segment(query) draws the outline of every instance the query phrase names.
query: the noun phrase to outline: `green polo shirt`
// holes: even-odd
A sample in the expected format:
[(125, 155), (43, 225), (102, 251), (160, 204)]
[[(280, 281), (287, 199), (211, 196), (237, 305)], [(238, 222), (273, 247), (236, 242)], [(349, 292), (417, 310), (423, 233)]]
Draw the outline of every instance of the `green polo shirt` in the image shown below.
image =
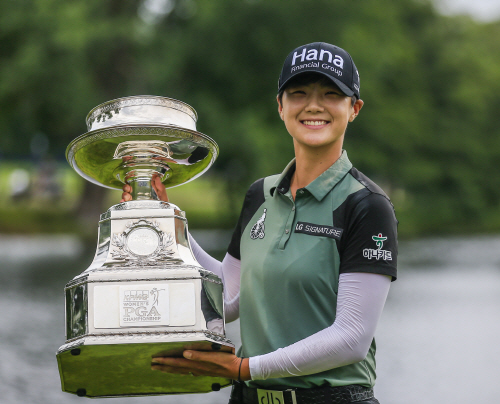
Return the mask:
[[(281, 174), (256, 181), (247, 192), (242, 211), (228, 250), (229, 254), (241, 260), (240, 321), (242, 345), (239, 356), (250, 357), (265, 354), (294, 343), (332, 325), (335, 320), (339, 275), (344, 272), (367, 272), (388, 275), (396, 279), (397, 239), (397, 222), (391, 202), (379, 187), (353, 167), (345, 151), (335, 163), (306, 187), (298, 190), (294, 202), (290, 190), (290, 182), (295, 169), (295, 161), (291, 162)], [(360, 362), (310, 375), (248, 382), (251, 387), (272, 389), (307, 388), (325, 385), (337, 386), (355, 384), (373, 387), (375, 380), (375, 342), (373, 341), (366, 358)]]

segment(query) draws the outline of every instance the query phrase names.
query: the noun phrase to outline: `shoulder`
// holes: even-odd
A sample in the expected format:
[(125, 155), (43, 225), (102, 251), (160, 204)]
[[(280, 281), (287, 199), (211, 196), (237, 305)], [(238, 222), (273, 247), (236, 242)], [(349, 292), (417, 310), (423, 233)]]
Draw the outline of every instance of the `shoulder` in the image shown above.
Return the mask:
[(264, 193), (264, 184), (265, 178), (260, 178), (250, 185), (246, 193), (244, 202), (243, 209), (248, 209), (255, 205), (260, 205), (264, 202), (265, 198)]
[(268, 196), (270, 196), (280, 175), (276, 174), (256, 180), (255, 182), (250, 185), (245, 196), (245, 205), (249, 204), (252, 205), (256, 203), (260, 206)]
[(353, 166), (349, 172), (349, 173), (352, 177), (362, 185), (364, 186), (366, 190), (373, 194), (376, 194), (381, 195), (388, 199), (389, 199), (385, 192), (374, 182), (365, 175), (355, 168)]
[(340, 272), (365, 272), (389, 275), (396, 280), (397, 272), (397, 228), (398, 222), (396, 218), (394, 208), (387, 194), (375, 183), (362, 173), (353, 168), (348, 173), (349, 188), (353, 190), (334, 213), (334, 221), (340, 224), (344, 231), (339, 248), (339, 253), (341, 257), (341, 265)]
[(277, 176), (270, 176), (272, 177), (261, 178), (251, 184), (246, 193), (241, 212), (228, 249), (228, 253), (234, 257), (240, 260), (240, 242), (241, 236), (253, 216), (257, 211), (265, 202), (266, 197), (269, 193), (270, 189), (276, 180)]
[(363, 212), (380, 213), (384, 213), (395, 218), (394, 207), (390, 199), (380, 186), (358, 170), (354, 167), (347, 173), (350, 180), (357, 185), (353, 191), (354, 191), (347, 196), (345, 203), (345, 207), (348, 212), (351, 211)]

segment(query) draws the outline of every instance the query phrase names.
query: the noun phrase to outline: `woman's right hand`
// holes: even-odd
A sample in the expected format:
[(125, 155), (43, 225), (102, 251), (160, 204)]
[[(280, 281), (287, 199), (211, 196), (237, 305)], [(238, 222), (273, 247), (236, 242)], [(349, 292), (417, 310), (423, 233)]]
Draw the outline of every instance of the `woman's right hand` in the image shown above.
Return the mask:
[[(158, 196), (159, 200), (169, 202), (168, 196), (166, 190), (166, 189), (159, 176), (153, 176), (152, 180), (152, 184), (153, 188)], [(125, 184), (122, 189), (123, 190), (121, 202), (125, 202), (133, 200), (132, 199), (131, 191), (132, 193), (132, 188), (129, 184)]]

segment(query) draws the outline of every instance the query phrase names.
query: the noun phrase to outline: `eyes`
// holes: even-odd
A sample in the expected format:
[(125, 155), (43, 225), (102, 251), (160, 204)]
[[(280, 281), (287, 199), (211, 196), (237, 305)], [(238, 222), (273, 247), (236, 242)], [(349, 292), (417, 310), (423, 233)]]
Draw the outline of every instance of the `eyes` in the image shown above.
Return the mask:
[[(324, 90), (324, 95), (326, 96), (339, 97), (344, 97), (345, 95), (338, 90), (333, 89), (331, 90)], [(296, 96), (307, 95), (308, 91), (304, 89), (296, 88), (298, 89), (291, 89), (287, 92), (291, 95)]]

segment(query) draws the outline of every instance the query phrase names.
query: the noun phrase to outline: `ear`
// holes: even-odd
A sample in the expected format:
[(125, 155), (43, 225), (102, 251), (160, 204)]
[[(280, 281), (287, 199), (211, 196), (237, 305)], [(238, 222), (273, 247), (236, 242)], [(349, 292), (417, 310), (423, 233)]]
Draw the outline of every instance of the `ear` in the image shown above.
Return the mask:
[(283, 113), (283, 108), (279, 98), (279, 96), (277, 96), (278, 110), (278, 112), (280, 116), (281, 120), (284, 120)]
[(354, 104), (351, 109), (351, 114), (349, 120), (349, 122), (352, 122), (356, 118), (364, 104), (364, 102), (360, 99), (358, 99)]

